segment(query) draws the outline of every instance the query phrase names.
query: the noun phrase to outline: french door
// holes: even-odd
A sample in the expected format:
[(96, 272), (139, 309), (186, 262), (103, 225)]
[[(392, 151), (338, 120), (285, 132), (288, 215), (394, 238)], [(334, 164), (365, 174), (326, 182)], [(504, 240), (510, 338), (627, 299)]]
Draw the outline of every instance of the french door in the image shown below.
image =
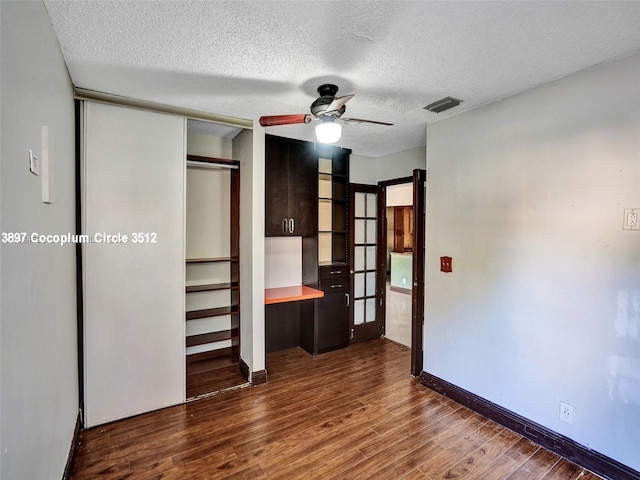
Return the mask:
[(350, 257), (352, 261), (351, 289), (352, 295), (352, 305), (350, 323), (351, 339), (352, 343), (378, 338), (382, 335), (383, 323), (380, 313), (382, 297), (378, 279), (379, 248), (378, 210), (378, 204), (381, 188), (377, 186), (354, 184), (350, 184), (350, 203), (352, 210), (350, 217), (350, 230), (352, 234), (350, 245)]

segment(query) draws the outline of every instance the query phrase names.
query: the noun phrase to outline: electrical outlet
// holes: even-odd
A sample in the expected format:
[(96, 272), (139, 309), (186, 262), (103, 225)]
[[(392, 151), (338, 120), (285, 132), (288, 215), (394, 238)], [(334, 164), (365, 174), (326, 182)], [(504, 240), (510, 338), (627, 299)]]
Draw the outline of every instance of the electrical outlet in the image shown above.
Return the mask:
[(623, 226), (623, 230), (640, 230), (640, 208), (634, 208), (636, 209), (629, 208), (624, 209)]
[(571, 404), (561, 401), (560, 404), (560, 420), (566, 423), (573, 424), (574, 422), (574, 408)]

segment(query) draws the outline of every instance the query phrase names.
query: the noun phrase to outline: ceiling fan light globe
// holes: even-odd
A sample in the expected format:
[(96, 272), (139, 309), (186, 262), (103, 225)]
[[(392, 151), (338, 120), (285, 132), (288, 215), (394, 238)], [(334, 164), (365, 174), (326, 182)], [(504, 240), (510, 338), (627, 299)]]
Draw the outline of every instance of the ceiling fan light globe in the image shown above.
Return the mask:
[(315, 127), (315, 131), (317, 140), (321, 143), (334, 143), (338, 141), (341, 137), (342, 126), (335, 122), (321, 122)]

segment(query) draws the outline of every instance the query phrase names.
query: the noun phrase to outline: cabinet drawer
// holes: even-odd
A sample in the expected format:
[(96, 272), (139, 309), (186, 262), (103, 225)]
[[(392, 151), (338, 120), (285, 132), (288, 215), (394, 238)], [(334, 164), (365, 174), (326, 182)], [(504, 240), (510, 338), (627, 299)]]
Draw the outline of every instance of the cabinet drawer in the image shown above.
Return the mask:
[(331, 279), (341, 277), (349, 277), (350, 272), (349, 271), (348, 265), (328, 265), (324, 266), (320, 266), (318, 269), (319, 280)]
[(348, 293), (350, 285), (350, 280), (348, 276), (346, 277), (335, 278), (320, 280), (319, 284), (319, 288), (326, 294), (337, 293)]

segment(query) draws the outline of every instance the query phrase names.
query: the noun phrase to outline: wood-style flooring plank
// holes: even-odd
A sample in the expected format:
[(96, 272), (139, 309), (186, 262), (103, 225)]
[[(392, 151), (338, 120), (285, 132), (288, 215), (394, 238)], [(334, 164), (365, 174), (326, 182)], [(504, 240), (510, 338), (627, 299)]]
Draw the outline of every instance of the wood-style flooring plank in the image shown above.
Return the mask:
[(468, 455), (486, 442), (486, 438), (492, 438), (498, 434), (503, 428), (493, 422), (480, 424), (480, 421), (472, 417), (469, 421), (468, 429), (460, 432), (455, 443), (451, 444), (451, 438), (446, 438), (443, 443), (436, 439), (436, 443), (442, 447), (442, 450), (436, 455), (423, 464), (419, 465), (417, 468), (431, 478), (436, 478)]
[(577, 480), (582, 472), (584, 472), (582, 468), (570, 462), (565, 459), (561, 459), (552, 469), (548, 474), (543, 477), (543, 480)]
[(507, 480), (541, 480), (553, 467), (561, 459), (557, 455), (543, 448), (539, 448), (527, 461), (507, 478)]
[(481, 471), (493, 462), (509, 448), (518, 441), (519, 437), (516, 433), (504, 428), (500, 433), (486, 442), (459, 461), (448, 468), (439, 476), (435, 480), (443, 480), (448, 479), (465, 480), (473, 477), (475, 473)]
[(472, 474), (467, 480), (504, 480), (520, 466), (515, 460), (505, 454), (501, 454), (485, 467)]
[(267, 355), (267, 384), (239, 389), (82, 431), (71, 480), (221, 480), (225, 479), (314, 480), (340, 479), (439, 480), (576, 480), (594, 480), (598, 478), (565, 460), (560, 459), (529, 441), (422, 385), (409, 375), (410, 350), (382, 339), (353, 345), (348, 348), (313, 356), (298, 348)]

